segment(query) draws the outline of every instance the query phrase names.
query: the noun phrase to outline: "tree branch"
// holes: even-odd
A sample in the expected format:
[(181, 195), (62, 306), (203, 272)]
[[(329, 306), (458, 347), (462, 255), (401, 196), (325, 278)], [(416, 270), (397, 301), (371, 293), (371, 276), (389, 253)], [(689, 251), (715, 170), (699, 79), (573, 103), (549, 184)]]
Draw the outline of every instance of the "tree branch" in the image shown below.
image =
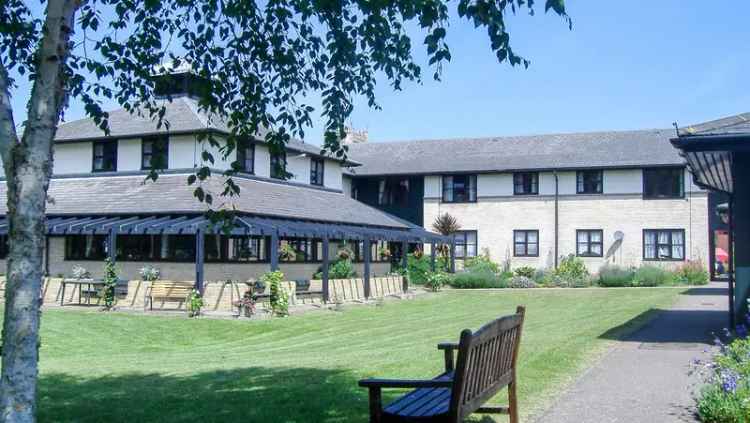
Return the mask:
[(6, 177), (12, 169), (12, 163), (11, 156), (12, 148), (18, 141), (10, 99), (10, 90), (7, 70), (1, 62), (0, 65), (0, 157), (2, 161)]

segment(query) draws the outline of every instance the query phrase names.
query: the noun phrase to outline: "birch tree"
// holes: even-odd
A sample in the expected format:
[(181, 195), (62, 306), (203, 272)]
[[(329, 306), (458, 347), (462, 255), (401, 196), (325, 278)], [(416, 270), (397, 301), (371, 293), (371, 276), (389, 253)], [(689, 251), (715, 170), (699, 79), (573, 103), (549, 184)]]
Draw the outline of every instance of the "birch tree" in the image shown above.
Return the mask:
[[(490, 50), (500, 62), (528, 67), (529, 61), (512, 50), (505, 17), (518, 12), (535, 13), (533, 0), (265, 0), (43, 0), (38, 11), (22, 0), (5, 0), (0, 3), (0, 149), (7, 187), (9, 234), (0, 388), (0, 411), (3, 421), (33, 422), (35, 418), (44, 239), (47, 192), (53, 168), (53, 142), (58, 124), (70, 100), (84, 104), (86, 113), (108, 134), (108, 116), (101, 106), (104, 100), (113, 100), (131, 113), (145, 115), (164, 125), (164, 103), (155, 97), (154, 69), (165, 62), (186, 63), (207, 82), (199, 94), (199, 107), (205, 112), (223, 117), (232, 131), (223, 147), (208, 136), (207, 143), (219, 148), (223, 157), (229, 157), (238, 140), (263, 134), (272, 151), (279, 152), (291, 137), (303, 138), (315, 115), (325, 120), (324, 152), (344, 158), (347, 149), (338, 142), (344, 136), (344, 123), (359, 98), (371, 108), (379, 108), (374, 91), (379, 82), (399, 91), (405, 82), (421, 82), (423, 66), (430, 69), (431, 77), (439, 80), (443, 65), (451, 60), (447, 36), (450, 11), (487, 33)], [(18, 95), (18, 78), (29, 79), (31, 86), (24, 122), (14, 121), (20, 112), (11, 108), (11, 95)], [(201, 190), (199, 182), (211, 175), (209, 166), (197, 168), (187, 179), (198, 201), (212, 202), (211, 196)], [(552, 10), (571, 25), (562, 0), (546, 0), (545, 11)], [(230, 170), (226, 172), (224, 195), (241, 195)], [(413, 40), (420, 40), (428, 58), (425, 64), (413, 58)], [(207, 151), (203, 152), (204, 161), (211, 163), (215, 158)], [(320, 105), (307, 102), (320, 95)], [(156, 180), (158, 170), (147, 176)]]

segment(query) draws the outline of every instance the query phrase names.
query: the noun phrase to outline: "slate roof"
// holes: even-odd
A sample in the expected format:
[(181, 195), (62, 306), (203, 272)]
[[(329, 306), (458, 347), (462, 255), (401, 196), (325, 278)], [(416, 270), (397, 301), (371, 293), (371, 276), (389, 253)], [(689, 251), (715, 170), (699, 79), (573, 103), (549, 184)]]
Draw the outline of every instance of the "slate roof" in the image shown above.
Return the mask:
[(632, 167), (667, 165), (684, 165), (684, 160), (668, 141), (676, 132), (672, 129), (654, 129), (648, 130), (599, 132), (478, 138), (425, 140), (393, 142), (373, 142), (350, 145), (349, 156), (364, 165), (351, 170), (350, 174), (356, 175), (423, 174), (469, 172), (492, 172), (529, 170)]
[[(47, 203), (47, 214), (52, 215), (86, 215), (169, 214), (202, 213), (208, 208), (193, 196), (193, 187), (187, 186), (187, 174), (163, 174), (155, 181), (144, 182), (144, 175), (73, 178), (57, 178), (51, 180), (48, 196), (54, 200)], [(213, 194), (215, 207), (234, 208), (241, 212), (262, 216), (300, 219), (310, 221), (352, 224), (404, 229), (411, 227), (398, 219), (341, 193), (274, 182), (234, 177), (234, 182), (241, 187), (240, 197), (219, 197), (223, 187), (221, 177), (214, 177), (203, 183), (203, 189)], [(0, 181), (0, 214), (7, 214), (7, 196), (5, 183)]]
[[(172, 102), (164, 100), (166, 105), (164, 120), (170, 124), (168, 129), (165, 125), (157, 129), (157, 122), (149, 118), (146, 111), (143, 115), (133, 114), (122, 108), (109, 112), (110, 137), (106, 137), (103, 131), (89, 118), (66, 122), (59, 125), (55, 138), (56, 142), (87, 140), (110, 138), (135, 137), (159, 134), (174, 133), (192, 133), (211, 130), (221, 133), (229, 133), (230, 129), (225, 121), (219, 116), (210, 116), (199, 109), (197, 100), (188, 96), (173, 97)], [(287, 145), (288, 149), (317, 156), (322, 156), (320, 147), (315, 145), (292, 139)], [(266, 132), (257, 134), (258, 139), (262, 141), (265, 136)], [(326, 156), (332, 159), (341, 160), (330, 155)], [(351, 162), (350, 166), (358, 163)]]
[(727, 135), (750, 134), (750, 112), (747, 112), (703, 123), (688, 126), (679, 130), (679, 136), (704, 136)]

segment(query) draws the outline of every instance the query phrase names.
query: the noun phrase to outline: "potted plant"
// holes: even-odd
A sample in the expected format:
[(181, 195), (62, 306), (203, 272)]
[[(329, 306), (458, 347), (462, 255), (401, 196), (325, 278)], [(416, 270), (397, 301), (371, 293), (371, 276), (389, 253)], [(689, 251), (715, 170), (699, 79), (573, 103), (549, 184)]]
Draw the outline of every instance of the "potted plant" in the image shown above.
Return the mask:
[(379, 256), (381, 260), (386, 260), (390, 259), (391, 255), (391, 251), (386, 247), (382, 246), (378, 248), (378, 256)]
[(247, 289), (244, 293), (241, 299), (234, 302), (234, 305), (239, 308), (239, 312), (242, 316), (250, 318), (254, 314), (255, 310), (256, 296), (251, 289)]
[(152, 266), (148, 265), (141, 268), (139, 272), (141, 276), (143, 281), (152, 282), (158, 279), (160, 275), (160, 270)]
[(347, 246), (343, 243), (339, 248), (337, 254), (338, 258), (341, 260), (349, 260), (353, 258), (354, 254), (352, 250)]
[(74, 278), (80, 280), (85, 279), (89, 279), (91, 276), (89, 271), (83, 267), (79, 265), (74, 265), (71, 272)]
[(204, 306), (204, 301), (201, 293), (194, 288), (188, 296), (186, 301), (187, 305), (188, 313), (189, 317), (196, 317), (200, 315), (202, 307)]
[(297, 255), (297, 251), (289, 244), (285, 244), (280, 247), (278, 254), (279, 258), (283, 261), (292, 261), (296, 259)]

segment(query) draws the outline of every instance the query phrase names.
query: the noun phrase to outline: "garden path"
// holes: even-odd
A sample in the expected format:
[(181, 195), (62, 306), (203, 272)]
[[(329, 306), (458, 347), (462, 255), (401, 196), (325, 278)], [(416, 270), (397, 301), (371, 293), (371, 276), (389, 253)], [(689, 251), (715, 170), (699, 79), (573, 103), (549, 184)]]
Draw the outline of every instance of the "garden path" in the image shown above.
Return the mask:
[(670, 310), (662, 310), (649, 324), (620, 341), (596, 364), (582, 375), (553, 405), (534, 421), (544, 423), (692, 422), (696, 421), (693, 393), (699, 384), (698, 375), (690, 375), (690, 362), (696, 358), (707, 358), (706, 350), (712, 346), (712, 333), (719, 333), (728, 325), (726, 283), (713, 282), (705, 287), (689, 289)]

